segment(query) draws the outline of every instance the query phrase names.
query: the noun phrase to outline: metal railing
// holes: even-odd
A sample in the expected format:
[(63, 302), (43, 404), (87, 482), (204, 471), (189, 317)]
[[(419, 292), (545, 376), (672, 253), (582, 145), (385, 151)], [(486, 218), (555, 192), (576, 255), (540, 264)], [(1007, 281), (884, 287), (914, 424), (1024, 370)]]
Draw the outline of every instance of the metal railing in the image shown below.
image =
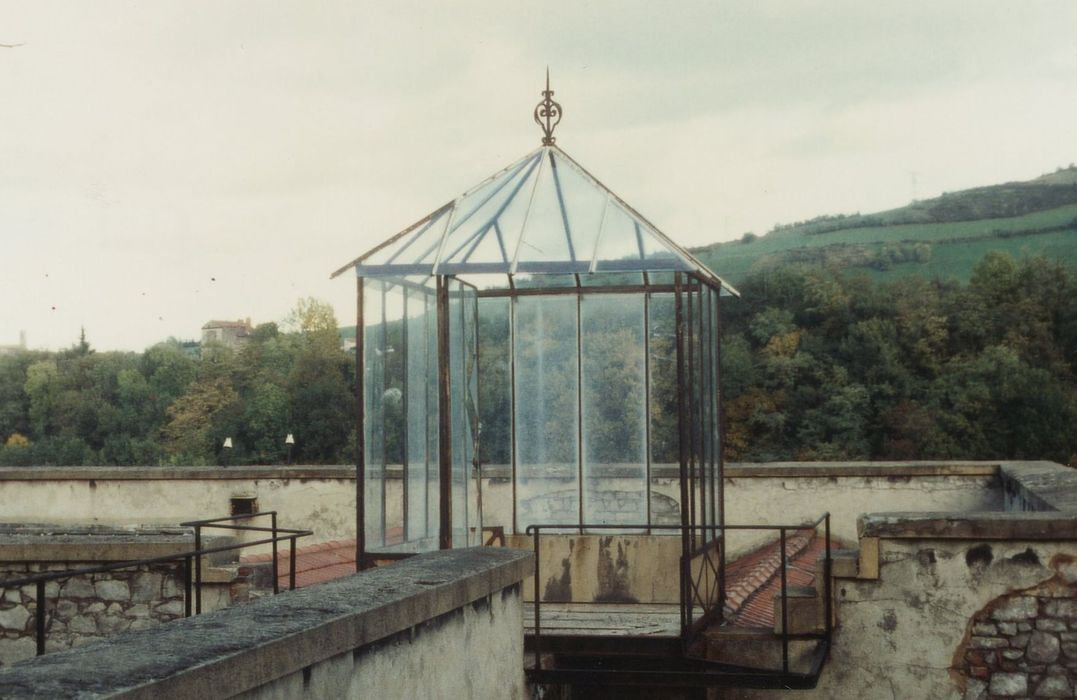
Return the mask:
[[(531, 648), (534, 653), (534, 670), (542, 672), (540, 543), (543, 531), (557, 530), (556, 535), (583, 533), (587, 531), (615, 530), (624, 535), (645, 535), (657, 531), (681, 532), (684, 544), (679, 561), (679, 597), (681, 649), (685, 654), (699, 633), (714, 621), (722, 619), (725, 599), (725, 532), (730, 531), (776, 531), (778, 535), (780, 562), (779, 568), (782, 663), (781, 674), (790, 675), (790, 641), (794, 639), (817, 639), (824, 642), (810, 675), (817, 675), (828, 655), (833, 629), (833, 602), (830, 515), (828, 511), (812, 522), (796, 525), (633, 525), (548, 524), (527, 526), (526, 533), (532, 537), (535, 554), (534, 592), (534, 617)], [(789, 622), (788, 591), (788, 576), (789, 558), (787, 537), (790, 532), (817, 531), (821, 525), (824, 530), (823, 574), (824, 620), (822, 632), (791, 632)], [(693, 575), (693, 562), (697, 559), (699, 568)], [(698, 618), (695, 611), (697, 606), (701, 609)]]
[[(183, 561), (184, 579), (184, 617), (191, 617), (194, 602), (193, 614), (201, 614), (202, 558), (207, 555), (239, 550), (248, 547), (272, 544), (273, 592), (279, 594), (277, 552), (278, 541), (290, 540), (289, 589), (295, 589), (295, 563), (296, 539), (314, 534), (309, 530), (278, 528), (276, 510), (263, 513), (241, 515), (182, 523), (180, 525), (194, 528), (195, 549), (173, 554), (60, 571), (41, 573), (0, 582), (0, 589), (35, 585), (35, 630), (36, 656), (45, 654), (47, 612), (46, 583), (74, 577)], [(269, 532), (271, 537), (246, 542), (203, 548), (201, 544), (201, 531), (205, 526), (242, 531)], [(263, 527), (220, 524), (225, 522), (252, 518), (260, 516), (271, 516), (271, 527)]]

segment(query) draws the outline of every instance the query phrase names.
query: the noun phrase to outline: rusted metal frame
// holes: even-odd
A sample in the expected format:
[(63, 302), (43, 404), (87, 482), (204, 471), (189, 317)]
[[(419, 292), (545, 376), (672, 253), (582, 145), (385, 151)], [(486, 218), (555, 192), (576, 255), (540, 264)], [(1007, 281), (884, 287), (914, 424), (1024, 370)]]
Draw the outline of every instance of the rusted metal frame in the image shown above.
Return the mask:
[(688, 612), (686, 608), (687, 591), (686, 570), (690, 539), (688, 501), (688, 488), (687, 425), (685, 399), (685, 371), (684, 324), (682, 284), (682, 275), (676, 272), (674, 277), (675, 297), (674, 307), (675, 313), (676, 363), (677, 387), (677, 411), (680, 487), (682, 552), (681, 557), (680, 577), (681, 623), (682, 637), (687, 644), (688, 625), (687, 620)]
[[(535, 659), (535, 668), (541, 671), (541, 641), (540, 608), (541, 599), (540, 592), (540, 565), (541, 561), (540, 550), (540, 530), (537, 526), (533, 528), (533, 547), (535, 555), (535, 568), (533, 578), (533, 602), (534, 616), (533, 639)], [(527, 530), (532, 530), (533, 526), (529, 526)]]
[(410, 366), (408, 321), (408, 288), (402, 288), (401, 351), (400, 363), (402, 368), (401, 381), (401, 404), (402, 410), (401, 433), (402, 498), (402, 530), (404, 543), (409, 541), (409, 488), (411, 479), (409, 453), (410, 449), (409, 438), (409, 374)]
[(716, 485), (717, 491), (718, 521), (721, 541), (719, 567), (720, 610), (724, 610), (724, 603), (726, 596), (726, 512), (724, 500), (725, 491), (724, 482), (724, 412), (723, 401), (724, 393), (721, 388), (722, 376), (721, 365), (722, 335), (721, 312), (721, 298), (720, 290), (715, 293), (715, 346), (717, 375), (714, 389), (716, 396), (716, 413), (717, 441), (716, 449), (717, 471)]
[(578, 517), (580, 526), (579, 533), (583, 535), (585, 482), (584, 466), (583, 403), (583, 366), (582, 343), (582, 295), (576, 294), (576, 348), (577, 370), (577, 444), (578, 504)]
[(356, 392), (357, 411), (355, 427), (356, 439), (356, 476), (355, 480), (356, 496), (356, 555), (355, 564), (357, 573), (362, 569), (365, 555), (365, 486), (366, 446), (365, 423), (366, 412), (365, 391), (365, 357), (364, 280), (363, 276), (357, 276), (356, 303), (356, 343), (355, 352)]
[[(380, 477), (381, 503), (380, 513), (381, 519), (381, 547), (388, 545), (387, 538), (387, 475), (388, 455), (387, 430), (384, 400), (379, 396), (380, 405), (381, 429), (378, 439), (381, 444), (381, 473)], [(380, 318), (381, 372), (382, 376), (381, 385), (382, 396), (388, 389), (389, 382), (388, 361), (387, 289), (386, 284), (382, 281), (380, 300)]]
[(519, 532), (517, 498), (517, 464), (518, 460), (517, 441), (517, 426), (516, 422), (517, 406), (516, 369), (516, 299), (510, 297), (507, 301), (509, 312), (509, 349), (510, 397), (511, 404), (510, 419), (510, 452), (512, 479), (512, 530), (514, 534)]
[[(424, 331), (423, 343), (424, 347), (423, 366), (424, 394), (424, 503), (424, 536), (428, 538), (432, 536), (432, 526), (430, 515), (431, 453), (430, 447), (431, 415), (430, 379), (431, 367), (431, 334), (430, 321), (431, 315), (430, 294), (423, 296), (424, 308), (423, 317)], [(436, 361), (437, 349), (437, 342), (435, 337), (433, 344), (433, 353)], [(435, 328), (436, 333), (436, 303), (434, 304)]]
[[(467, 424), (469, 419), (466, 409), (468, 396), (470, 389), (467, 372), (467, 337), (466, 314), (467, 298), (462, 281), (453, 277), (453, 281), (462, 286), (458, 296), (459, 305), (459, 341), (460, 362), (459, 367), (450, 368), (450, 384), (454, 370), (459, 372), (457, 381), (461, 391), (461, 395), (453, 400), (460, 400), (460, 409), (463, 413), (461, 424), (461, 438), (464, 444), (458, 445), (463, 499), (463, 520), (460, 529), (464, 536), (463, 546), (468, 546), (469, 507), (470, 503), (468, 489), (470, 474), (470, 466), (467, 462), (465, 453), (467, 438)], [(450, 343), (452, 342), (451, 325), (450, 326)]]
[(674, 285), (602, 285), (577, 287), (546, 287), (511, 289), (484, 289), (477, 292), (478, 298), (501, 297), (542, 296), (553, 296), (577, 294), (629, 294), (649, 292), (656, 293), (671, 293), (675, 291)]
[[(645, 292), (642, 294), (644, 310), (643, 322), (644, 342), (645, 420), (645, 484), (646, 506), (646, 520), (649, 525), (652, 521), (652, 485), (651, 480), (652, 462), (651, 425), (652, 418), (651, 395), (651, 374), (650, 367), (651, 363), (650, 340), (650, 293)], [(646, 534), (651, 534), (650, 528)]]
[(452, 497), (451, 491), (452, 485), (451, 388), (450, 384), (449, 311), (447, 279), (443, 276), (437, 276), (438, 391), (439, 435), (439, 549), (448, 549), (452, 547), (452, 519), (451, 515)]
[(40, 656), (45, 653), (46, 629), (46, 616), (47, 602), (45, 594), (45, 580), (36, 582), (35, 619), (36, 655)]
[(184, 617), (191, 617), (192, 613), (192, 608), (193, 598), (192, 594), (193, 586), (193, 566), (192, 557), (189, 555), (184, 558)]
[[(687, 274), (685, 295), (687, 299), (686, 343), (687, 361), (686, 359), (687, 382), (682, 389), (686, 396), (687, 402), (686, 419), (687, 417), (688, 461), (687, 471), (688, 477), (688, 498), (687, 505), (690, 525), (698, 525), (696, 508), (698, 500), (696, 492), (696, 470), (697, 466), (696, 445), (697, 430), (696, 421), (696, 381), (694, 344), (695, 317), (693, 277)], [(691, 546), (695, 546), (696, 531), (690, 531)]]
[(271, 522), (273, 542), (272, 545), (272, 563), (273, 591), (275, 595), (279, 593), (278, 572), (278, 560), (277, 527), (278, 523), (276, 510), (271, 513)]
[[(195, 602), (195, 614), (201, 614), (202, 610), (201, 598), (202, 576), (202, 554), (196, 554), (195, 559), (195, 578), (194, 582)], [(194, 528), (194, 536), (195, 552), (201, 552), (201, 528), (197, 524)]]
[(293, 535), (290, 539), (289, 577), (289, 590), (295, 590), (296, 586), (296, 550), (297, 548), (296, 543), (297, 537)]
[[(482, 439), (481, 428), (481, 378), (480, 333), (478, 299), (474, 292), (471, 298), (473, 325), (474, 353), (473, 373), (474, 379), (473, 412), (471, 425), (472, 429), (472, 444), (474, 475), (468, 475), (468, 479), (475, 479), (478, 524), (477, 530), (479, 534), (478, 543), (482, 544), (483, 512), (482, 501), (482, 478), (481, 443)], [(471, 391), (470, 382), (467, 391)]]
[(825, 542), (824, 587), (825, 602), (824, 607), (825, 620), (824, 625), (824, 632), (828, 647), (833, 633), (833, 593), (831, 539), (831, 519), (828, 511), (825, 517), (825, 526), (824, 530)]
[(787, 553), (786, 530), (783, 526), (780, 530), (780, 581), (782, 636), (782, 673), (788, 673), (789, 667), (789, 642), (788, 609), (787, 564)]

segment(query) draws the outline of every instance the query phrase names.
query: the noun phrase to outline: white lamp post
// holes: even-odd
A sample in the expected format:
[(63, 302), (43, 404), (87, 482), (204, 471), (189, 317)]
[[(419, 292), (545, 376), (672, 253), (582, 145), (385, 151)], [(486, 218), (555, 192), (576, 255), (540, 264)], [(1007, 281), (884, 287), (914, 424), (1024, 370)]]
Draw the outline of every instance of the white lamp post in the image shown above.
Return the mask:
[(295, 443), (294, 437), (292, 433), (288, 433), (285, 439), (285, 443), (287, 446), (288, 456), (287, 454), (287, 459), (289, 466), (292, 462), (292, 450)]

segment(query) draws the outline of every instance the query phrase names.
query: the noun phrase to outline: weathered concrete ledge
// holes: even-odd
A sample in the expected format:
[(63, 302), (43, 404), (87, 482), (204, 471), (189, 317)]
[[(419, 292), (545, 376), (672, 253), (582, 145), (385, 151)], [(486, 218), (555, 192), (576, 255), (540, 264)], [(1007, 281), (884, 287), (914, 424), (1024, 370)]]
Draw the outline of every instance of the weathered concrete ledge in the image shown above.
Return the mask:
[(182, 553), (193, 549), (193, 532), (188, 528), (77, 526), (41, 524), (0, 524), (0, 562), (97, 562), (139, 560)]
[(859, 536), (893, 539), (947, 539), (1045, 541), (1077, 539), (1077, 517), (1060, 512), (1033, 512), (1017, 513), (1011, 512), (949, 513), (894, 512), (866, 514), (860, 517), (857, 524)]
[(521, 582), (534, 571), (532, 553), (504, 548), (476, 548), (441, 551), (420, 555), (397, 564), (223, 610), (109, 638), (105, 641), (32, 659), (0, 672), (0, 697), (12, 700), (24, 698), (227, 698), (295, 673), (329, 658), (368, 645), (431, 620)]
[(998, 473), (1000, 466), (999, 461), (854, 461), (850, 462), (782, 462), (760, 463), (726, 463), (724, 472), (726, 478), (778, 478), (801, 477), (817, 478), (838, 477), (863, 477), (990, 476)]
[(1077, 514), (1077, 470), (1054, 462), (1046, 461), (1010, 461), (1002, 463), (1000, 468), (1008, 505), (1013, 509), (1036, 510), (1053, 510)]
[(57, 466), (0, 467), (0, 481), (54, 481), (73, 480), (77, 481), (116, 480), (207, 480), (306, 479), (355, 479), (355, 465), (266, 465), (229, 467), (211, 466), (133, 466), (123, 467), (83, 466), (79, 467)]

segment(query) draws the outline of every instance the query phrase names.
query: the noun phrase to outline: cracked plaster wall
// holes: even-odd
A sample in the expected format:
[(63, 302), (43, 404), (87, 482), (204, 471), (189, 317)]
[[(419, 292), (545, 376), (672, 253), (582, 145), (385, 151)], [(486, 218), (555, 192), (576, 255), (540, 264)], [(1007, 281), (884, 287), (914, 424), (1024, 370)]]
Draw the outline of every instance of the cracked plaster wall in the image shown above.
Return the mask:
[[(940, 539), (881, 539), (879, 580), (837, 579), (836, 583), (838, 625), (831, 654), (815, 690), (797, 692), (797, 698), (812, 699), (855, 697), (889, 699), (943, 700), (996, 698), (1001, 696), (985, 693), (982, 685), (968, 683), (966, 652), (976, 624), (984, 622), (976, 619), (995, 600), (1052, 581), (1070, 587), (1077, 578), (1077, 566), (1072, 565), (1073, 545), (1062, 542), (998, 541), (986, 542)], [(787, 698), (787, 691), (741, 691), (723, 696), (730, 698)], [(990, 561), (980, 554), (985, 543), (992, 549)]]

